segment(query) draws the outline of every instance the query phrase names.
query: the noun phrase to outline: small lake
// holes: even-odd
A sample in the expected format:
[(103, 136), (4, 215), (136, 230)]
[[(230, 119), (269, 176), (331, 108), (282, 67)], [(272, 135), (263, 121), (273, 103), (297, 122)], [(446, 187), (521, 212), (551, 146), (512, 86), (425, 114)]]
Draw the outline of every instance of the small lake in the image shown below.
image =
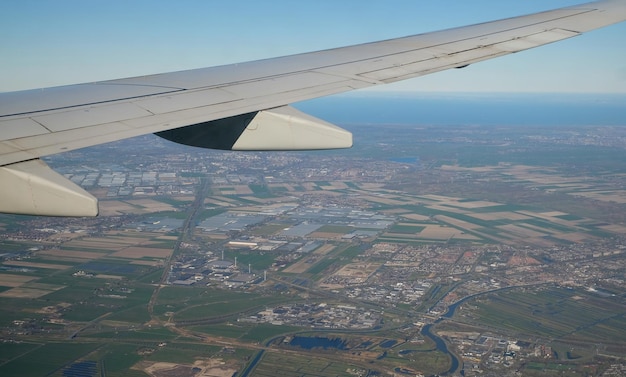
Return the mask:
[(295, 336), (290, 342), (289, 345), (293, 346), (297, 346), (306, 349), (311, 349), (316, 348), (346, 350), (346, 341), (340, 338), (314, 337)]

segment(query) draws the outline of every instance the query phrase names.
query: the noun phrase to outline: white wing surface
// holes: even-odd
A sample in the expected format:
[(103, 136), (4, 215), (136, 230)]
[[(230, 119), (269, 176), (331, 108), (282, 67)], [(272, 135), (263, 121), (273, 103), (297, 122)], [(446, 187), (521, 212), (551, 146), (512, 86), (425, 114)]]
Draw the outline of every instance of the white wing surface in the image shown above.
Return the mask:
[(150, 133), (181, 143), (209, 148), (240, 150), (286, 150), (343, 148), (352, 146), (351, 133), (289, 107), (290, 103), (411, 78), (466, 65), (574, 37), (584, 32), (626, 20), (626, 0), (606, 0), (534, 14), (430, 33), (347, 47), (230, 65), (100, 82), (0, 94), (0, 212), (65, 216), (97, 215), (97, 201), (86, 192), (53, 171), (38, 159), (43, 156)]

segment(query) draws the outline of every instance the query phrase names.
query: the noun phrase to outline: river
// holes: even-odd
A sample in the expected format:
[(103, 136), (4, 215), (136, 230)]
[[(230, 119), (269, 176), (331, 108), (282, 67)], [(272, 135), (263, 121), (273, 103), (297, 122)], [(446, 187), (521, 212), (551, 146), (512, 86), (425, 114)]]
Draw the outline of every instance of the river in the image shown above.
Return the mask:
[[(442, 375), (449, 375), (455, 373), (459, 367), (460, 363), (459, 359), (453, 353), (449, 351), (447, 346), (443, 339), (431, 332), (431, 328), (434, 324), (427, 324), (421, 329), (421, 334), (431, 339), (435, 342), (437, 350), (438, 350), (450, 356), (451, 360), (451, 364), (449, 369)], [(464, 372), (462, 366), (460, 372), (463, 376)], [(437, 322), (441, 320), (440, 318)]]

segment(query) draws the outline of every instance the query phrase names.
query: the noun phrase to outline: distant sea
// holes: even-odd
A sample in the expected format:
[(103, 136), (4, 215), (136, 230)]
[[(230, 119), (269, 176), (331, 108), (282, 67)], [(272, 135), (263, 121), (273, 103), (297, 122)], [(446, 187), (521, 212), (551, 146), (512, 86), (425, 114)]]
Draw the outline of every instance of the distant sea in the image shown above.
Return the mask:
[(432, 125), (442, 126), (449, 125), (549, 126), (626, 126), (626, 94), (573, 94), (551, 93), (532, 94), (482, 93), (393, 93), (357, 92), (316, 99), (299, 103), (294, 106), (303, 111), (340, 126), (361, 124)]

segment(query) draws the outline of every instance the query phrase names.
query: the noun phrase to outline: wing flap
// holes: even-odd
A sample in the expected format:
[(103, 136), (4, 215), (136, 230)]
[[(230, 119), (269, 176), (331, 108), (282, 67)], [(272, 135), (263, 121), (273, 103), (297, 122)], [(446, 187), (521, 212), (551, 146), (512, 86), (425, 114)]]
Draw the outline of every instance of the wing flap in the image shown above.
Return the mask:
[(85, 128), (96, 125), (106, 124), (130, 119), (146, 117), (153, 115), (152, 113), (132, 103), (122, 102), (122, 103), (98, 106), (90, 106), (77, 109), (56, 112), (49, 114), (39, 116), (35, 116), (30, 119), (41, 125), (53, 132), (57, 132)]
[(578, 32), (561, 29), (556, 29), (548, 30), (503, 42), (494, 45), (494, 47), (500, 50), (508, 52), (516, 52), (563, 40), (580, 35)]
[(0, 122), (0, 132), (7, 140), (25, 138), (49, 133), (50, 131), (38, 123), (29, 118), (17, 118), (15, 119), (7, 120)]
[(155, 85), (143, 85), (118, 83), (114, 80), (110, 82), (82, 84), (7, 93), (0, 93), (0, 117), (32, 114), (44, 111), (51, 111), (112, 102), (128, 100), (153, 95), (176, 92), (182, 89)]
[(241, 99), (241, 97), (235, 95), (225, 90), (215, 88), (208, 90), (203, 90), (187, 91), (173, 95), (157, 96), (150, 98), (138, 100), (134, 102), (137, 105), (153, 114), (162, 114), (189, 109), (190, 108), (197, 108), (205, 106), (209, 104), (217, 105), (222, 104), (232, 103)]
[(117, 123), (103, 124), (102, 127), (88, 127), (75, 130), (58, 132), (26, 138), (17, 139), (0, 143), (0, 165), (5, 165), (10, 164), (12, 160), (23, 161), (34, 159), (42, 156), (60, 153), (81, 148), (88, 144), (92, 144), (94, 139), (104, 143), (140, 135), (146, 133), (139, 130), (133, 129), (118, 122)]

